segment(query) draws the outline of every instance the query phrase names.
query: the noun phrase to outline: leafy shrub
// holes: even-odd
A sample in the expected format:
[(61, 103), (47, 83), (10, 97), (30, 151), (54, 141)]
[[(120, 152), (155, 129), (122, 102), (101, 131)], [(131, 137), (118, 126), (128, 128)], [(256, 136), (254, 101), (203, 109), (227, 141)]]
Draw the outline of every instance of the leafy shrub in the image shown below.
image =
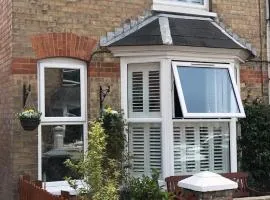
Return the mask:
[(159, 174), (157, 171), (153, 171), (152, 177), (144, 176), (144, 175), (140, 178), (139, 176), (138, 178), (132, 177), (130, 178), (127, 186), (125, 189), (125, 197), (121, 199), (126, 200), (167, 200), (172, 199), (168, 192), (164, 191), (159, 185), (158, 182)]
[(245, 105), (246, 118), (240, 120), (241, 128), (241, 137), (238, 142), (239, 144), (240, 158), (241, 166), (241, 170), (248, 171), (252, 180), (253, 187), (255, 187), (263, 191), (270, 191), (270, 106), (258, 103)]

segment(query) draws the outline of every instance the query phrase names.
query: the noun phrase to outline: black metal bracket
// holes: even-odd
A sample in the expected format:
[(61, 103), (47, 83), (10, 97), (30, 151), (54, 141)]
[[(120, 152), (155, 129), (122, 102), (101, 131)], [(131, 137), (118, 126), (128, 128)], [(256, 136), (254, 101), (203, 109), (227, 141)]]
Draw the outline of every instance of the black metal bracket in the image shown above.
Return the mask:
[(24, 108), (27, 100), (27, 98), (31, 91), (31, 85), (29, 84), (27, 88), (26, 84), (23, 84), (23, 106)]
[(108, 94), (110, 91), (110, 86), (106, 86), (108, 87), (106, 89), (102, 89), (102, 86), (100, 86), (100, 92), (99, 90), (100, 94), (100, 113), (102, 113), (103, 107), (103, 103), (105, 99), (105, 98)]

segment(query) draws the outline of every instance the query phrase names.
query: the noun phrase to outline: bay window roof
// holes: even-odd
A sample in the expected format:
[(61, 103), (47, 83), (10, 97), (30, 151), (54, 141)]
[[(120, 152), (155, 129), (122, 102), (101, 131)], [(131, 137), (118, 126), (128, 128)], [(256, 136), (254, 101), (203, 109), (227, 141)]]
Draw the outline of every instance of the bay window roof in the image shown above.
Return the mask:
[(212, 18), (186, 16), (167, 14), (157, 14), (155, 15), (147, 16), (136, 21), (131, 20), (129, 24), (125, 24), (122, 28), (116, 28), (114, 32), (110, 32), (105, 36), (101, 38), (100, 43), (101, 46), (115, 47), (134, 46), (155, 46), (159, 45), (180, 46), (199, 47), (214, 48), (247, 50), (254, 55), (256, 54), (255, 50), (247, 43), (238, 36), (225, 28)]

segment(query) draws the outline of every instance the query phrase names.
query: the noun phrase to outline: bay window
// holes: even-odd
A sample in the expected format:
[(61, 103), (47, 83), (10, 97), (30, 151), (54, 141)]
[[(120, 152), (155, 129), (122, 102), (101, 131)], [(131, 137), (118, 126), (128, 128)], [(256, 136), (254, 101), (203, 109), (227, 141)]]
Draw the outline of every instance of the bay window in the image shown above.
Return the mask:
[(68, 168), (64, 164), (65, 160), (69, 159), (76, 160), (80, 159), (83, 155), (86, 148), (87, 127), (86, 114), (86, 65), (84, 62), (76, 60), (64, 58), (56, 58), (52, 59), (45, 59), (40, 61), (38, 66), (39, 88), (39, 108), (42, 113), (41, 124), (39, 130), (39, 179), (43, 179), (45, 181), (63, 181), (65, 176), (71, 176), (74, 178), (80, 178), (74, 176)]
[[(172, 62), (166, 62), (161, 71), (162, 62), (134, 63), (127, 65), (127, 117), (129, 124), (129, 149), (132, 159), (132, 174), (136, 176), (144, 175), (151, 175), (152, 170), (156, 169), (163, 173), (163, 167), (170, 164), (168, 157), (163, 151), (166, 149), (173, 155), (171, 165), (172, 170), (167, 174), (176, 175), (186, 175), (208, 170), (218, 173), (225, 173), (231, 170), (231, 161), (230, 157), (231, 149), (231, 122), (232, 118), (245, 116), (239, 93), (234, 76), (235, 70), (230, 64), (187, 62), (170, 61)], [(162, 97), (162, 89), (165, 82), (171, 84), (171, 97)], [(161, 74), (165, 71), (171, 71), (171, 76)], [(163, 106), (172, 108), (171, 112), (165, 109), (161, 109)], [(172, 106), (167, 106), (169, 100), (173, 101)], [(171, 123), (172, 137), (170, 137), (170, 121)], [(170, 119), (167, 118), (167, 112), (171, 114)], [(173, 115), (174, 112), (178, 112), (178, 116)], [(166, 103), (161, 103), (161, 97)], [(173, 139), (170, 143), (169, 138)]]

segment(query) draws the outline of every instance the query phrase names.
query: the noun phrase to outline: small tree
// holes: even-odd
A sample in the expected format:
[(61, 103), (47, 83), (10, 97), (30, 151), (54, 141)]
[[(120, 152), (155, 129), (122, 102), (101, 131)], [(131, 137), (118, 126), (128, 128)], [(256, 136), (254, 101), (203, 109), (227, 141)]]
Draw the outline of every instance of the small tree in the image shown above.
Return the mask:
[(242, 170), (249, 172), (253, 180), (252, 182), (255, 187), (263, 191), (270, 191), (270, 106), (258, 103), (253, 104), (245, 105), (246, 118), (240, 120), (241, 128), (241, 137), (239, 140), (239, 146), (241, 166)]
[(118, 200), (118, 190), (119, 186), (118, 183), (119, 171), (117, 171), (117, 167), (116, 161), (112, 159), (108, 159), (108, 164), (105, 170), (103, 166), (106, 152), (106, 136), (100, 122), (95, 122), (91, 124), (89, 135), (88, 146), (88, 150), (83, 158), (77, 163), (72, 162), (71, 160), (66, 160), (65, 164), (80, 175), (80, 177), (84, 177), (82, 182), (84, 186), (82, 188), (78, 188), (78, 186), (75, 181), (72, 181), (71, 178), (67, 178), (71, 186), (78, 191), (79, 195), (82, 199), (89, 200), (89, 199), (96, 200)]

